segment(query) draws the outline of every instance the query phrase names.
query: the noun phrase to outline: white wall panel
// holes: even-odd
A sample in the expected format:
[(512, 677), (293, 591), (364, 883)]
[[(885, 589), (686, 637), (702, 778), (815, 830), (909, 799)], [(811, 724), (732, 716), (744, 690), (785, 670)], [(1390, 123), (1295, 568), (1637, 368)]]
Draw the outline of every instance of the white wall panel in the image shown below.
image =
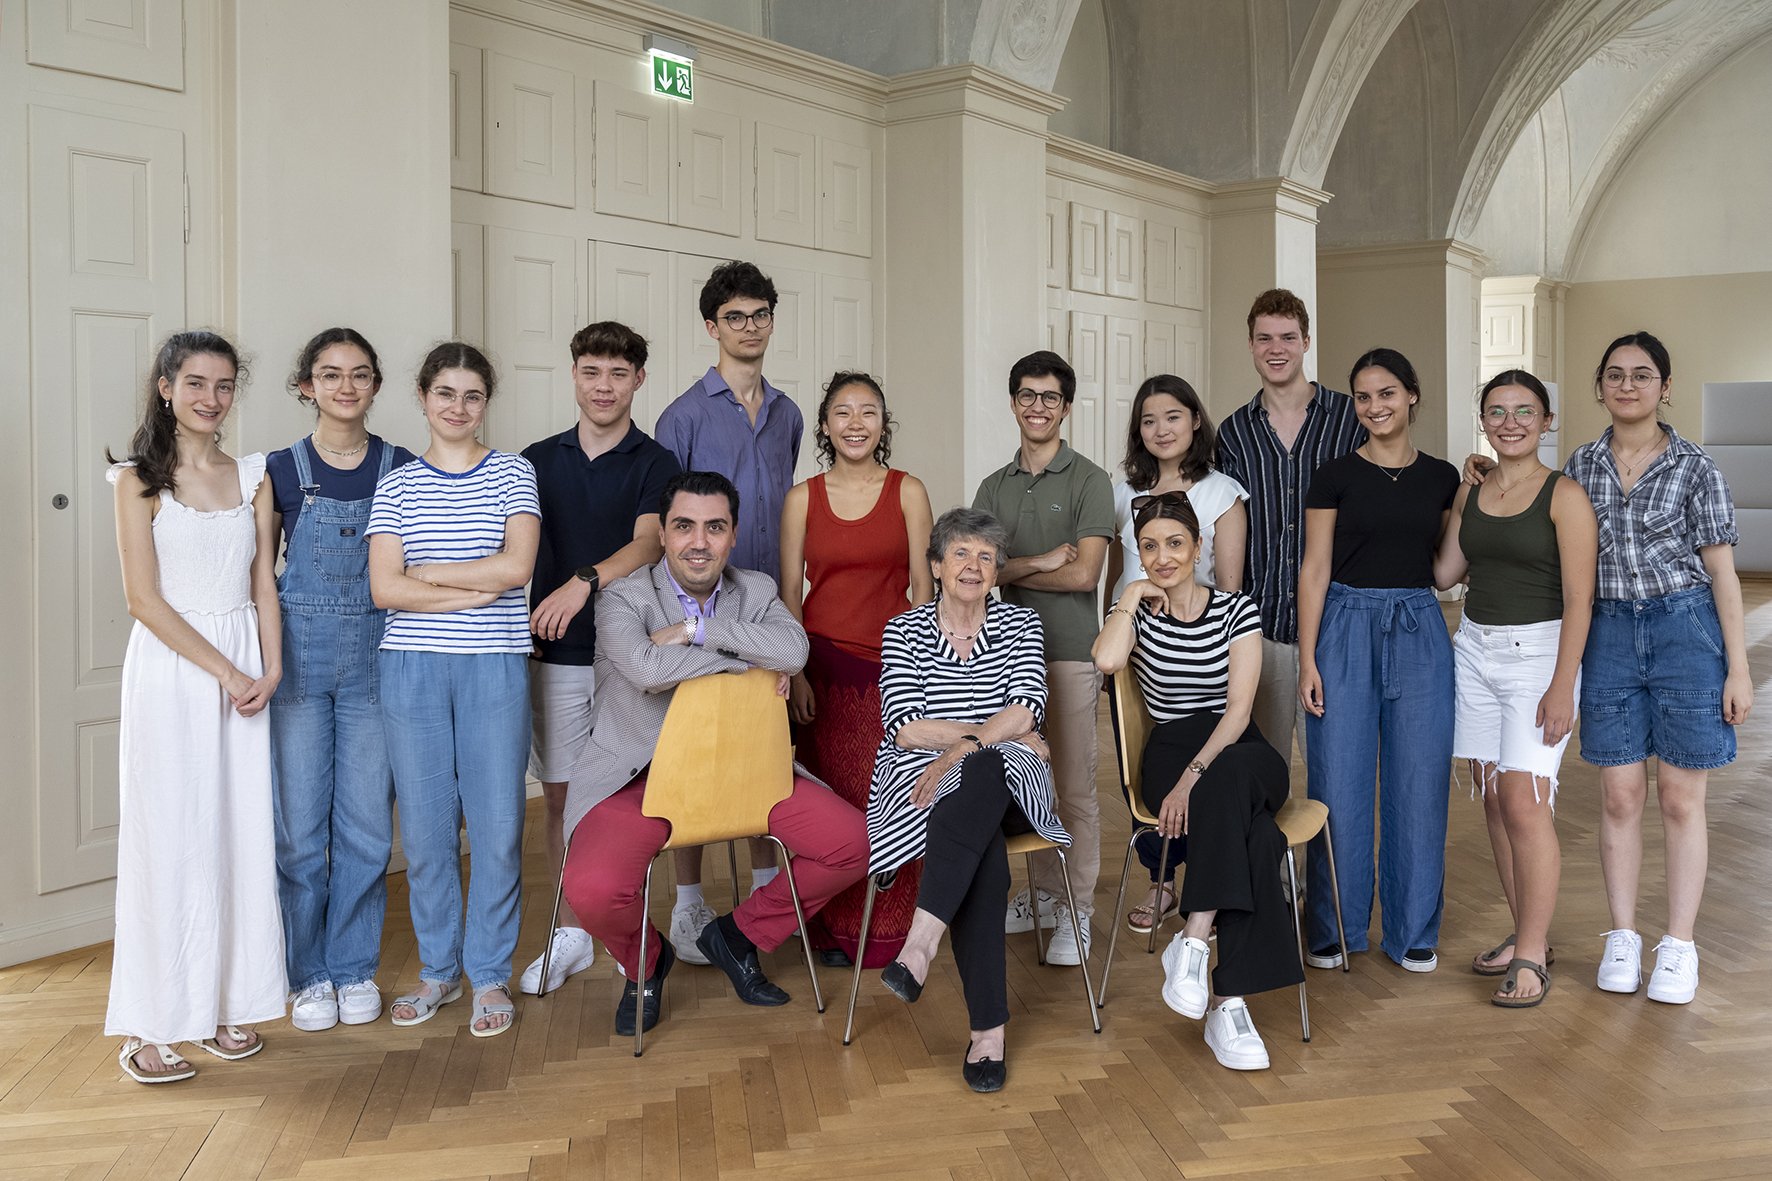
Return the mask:
[(671, 215), (670, 183), (671, 163), (669, 105), (600, 79), (594, 84), (595, 120), (595, 207), (597, 212), (667, 223)]
[(1202, 311), (1205, 306), (1206, 262), (1205, 238), (1203, 230), (1183, 225), (1176, 229), (1176, 258), (1175, 305)]
[[(718, 362), (718, 348), (713, 338), (709, 336), (699, 310), (700, 292), (713, 268), (726, 260), (681, 253), (672, 255), (672, 285), (675, 295), (671, 302), (672, 331), (671, 336), (673, 382), (671, 392), (672, 397), (682, 392)], [(659, 404), (668, 404), (669, 397)]]
[(1101, 294), (1106, 290), (1106, 232), (1105, 211), (1073, 200), (1070, 204), (1070, 263), (1069, 286), (1072, 291)]
[(496, 52), (486, 53), (485, 82), (487, 96), (485, 189), (488, 193), (570, 208), (574, 203), (574, 128), (575, 118), (574, 81), (572, 73)]
[(873, 193), (872, 152), (869, 148), (820, 136), (818, 147), (820, 187), (818, 249), (866, 257), (873, 255), (872, 200)]
[(1067, 425), (1067, 436), (1074, 449), (1105, 468), (1103, 429), (1107, 353), (1105, 317), (1100, 314), (1073, 311), (1070, 315), (1070, 340), (1067, 358), (1075, 372), (1077, 380), (1076, 393)]
[(1123, 455), (1132, 401), (1145, 376), (1141, 326), (1139, 320), (1130, 317), (1108, 316), (1105, 323), (1104, 401), (1105, 415), (1102, 466), (1112, 472)]
[(1069, 227), (1065, 200), (1049, 195), (1046, 200), (1045, 227), (1045, 244), (1046, 284), (1049, 288), (1063, 288), (1069, 253)]
[(183, 0), (27, 0), (27, 59), (30, 63), (172, 90), (184, 90), (183, 31)]
[(810, 247), (815, 245), (817, 230), (817, 171), (816, 138), (813, 134), (760, 122), (755, 127), (755, 235), (758, 240)]
[(1136, 299), (1141, 297), (1143, 260), (1139, 218), (1108, 210), (1105, 221), (1106, 255), (1105, 293), (1121, 298)]
[(1143, 342), (1143, 359), (1145, 376), (1176, 373), (1177, 355), (1177, 325), (1171, 321), (1147, 319), (1144, 323)]
[(1148, 218), (1144, 224), (1144, 269), (1145, 283), (1144, 300), (1154, 304), (1172, 306), (1176, 303), (1176, 226), (1163, 221)]
[(678, 226), (707, 230), (735, 237), (740, 234), (742, 226), (740, 194), (740, 145), (741, 121), (737, 115), (715, 109), (676, 105), (675, 180), (673, 187), (673, 219)]
[(669, 252), (607, 242), (589, 243), (594, 289), (592, 321), (616, 320), (635, 330), (648, 341), (647, 381), (635, 395), (633, 418), (650, 434), (660, 412), (683, 388), (673, 382), (671, 256)]
[(576, 262), (572, 239), (489, 226), (486, 232), (487, 344), (502, 384), (487, 411), (486, 443), (515, 452), (540, 438), (562, 431), (576, 413), (571, 391), (569, 347), (574, 326)]
[(481, 48), (451, 43), (449, 88), (450, 110), (450, 159), (452, 187), (478, 191), (482, 189), (484, 174), (484, 56)]
[(452, 226), (451, 262), (453, 333), (455, 339), (478, 344), (486, 341), (485, 303), (486, 299), (484, 226), (456, 221)]

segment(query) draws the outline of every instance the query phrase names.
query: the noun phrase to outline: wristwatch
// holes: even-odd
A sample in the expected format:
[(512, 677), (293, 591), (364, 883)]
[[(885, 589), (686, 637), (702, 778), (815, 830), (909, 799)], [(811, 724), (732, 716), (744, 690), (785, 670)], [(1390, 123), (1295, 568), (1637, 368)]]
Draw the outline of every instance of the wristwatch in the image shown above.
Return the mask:
[(588, 584), (591, 594), (595, 594), (600, 588), (600, 575), (595, 565), (587, 565), (578, 568), (574, 573), (575, 577)]
[(968, 733), (960, 735), (960, 741), (970, 741), (974, 744), (976, 748), (982, 750), (984, 745), (977, 735)]
[(1207, 765), (1196, 758), (1195, 760), (1189, 763), (1187, 769), (1195, 772), (1197, 776), (1203, 776), (1207, 769)]

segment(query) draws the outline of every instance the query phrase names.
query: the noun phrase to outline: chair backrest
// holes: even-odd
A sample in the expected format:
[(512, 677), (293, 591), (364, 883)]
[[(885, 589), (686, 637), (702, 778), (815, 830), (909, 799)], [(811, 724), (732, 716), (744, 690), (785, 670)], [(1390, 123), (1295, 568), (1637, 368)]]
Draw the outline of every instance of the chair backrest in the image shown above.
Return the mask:
[(675, 689), (647, 776), (642, 808), (644, 815), (669, 821), (673, 829), (666, 847), (694, 846), (767, 833), (769, 811), (793, 792), (793, 757), (785, 700), (776, 694), (777, 673), (759, 668), (736, 674), (713, 674), (682, 682)]
[(1122, 791), (1133, 818), (1140, 823), (1155, 825), (1156, 819), (1145, 807), (1141, 793), (1142, 754), (1154, 725), (1148, 713), (1135, 675), (1129, 662), (1112, 677), (1112, 718)]

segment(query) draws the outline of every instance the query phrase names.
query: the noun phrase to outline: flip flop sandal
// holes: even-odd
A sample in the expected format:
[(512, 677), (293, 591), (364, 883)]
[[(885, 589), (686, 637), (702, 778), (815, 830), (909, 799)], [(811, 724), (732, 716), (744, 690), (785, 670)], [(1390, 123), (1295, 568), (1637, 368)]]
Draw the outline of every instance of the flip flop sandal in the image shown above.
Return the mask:
[[(1472, 971), (1478, 975), (1491, 977), (1507, 975), (1509, 961), (1498, 959), (1499, 954), (1518, 940), (1515, 934), (1511, 935), (1493, 948), (1474, 958), (1471, 965)], [(1548, 948), (1545, 961), (1546, 966), (1554, 966), (1555, 962), (1554, 948)]]
[[(504, 1002), (482, 1002), (480, 995), (475, 995), (472, 1006), (472, 1017), (470, 1021), (470, 1032), (476, 1037), (492, 1037), (508, 1032), (514, 1025), (514, 1003), (508, 1000)], [(482, 1020), (501, 1013), (509, 1018), (502, 1024), (488, 1028), (481, 1028), (479, 1024)], [(496, 988), (486, 990), (485, 996), (501, 990)]]
[[(170, 1045), (158, 1043), (148, 1043), (137, 1037), (125, 1038), (120, 1050), (118, 1060), (120, 1068), (135, 1082), (149, 1085), (174, 1082), (196, 1077), (196, 1068), (174, 1050)], [(156, 1050), (163, 1064), (172, 1069), (162, 1072), (151, 1072), (141, 1069), (134, 1060), (134, 1055), (147, 1047)]]
[[(431, 991), (413, 993), (397, 997), (390, 1006), (390, 1019), (393, 1025), (402, 1027), (420, 1024), (430, 1020), (441, 1006), (458, 1000), (463, 992), (458, 980), (446, 990), (432, 982), (425, 982), (432, 985)], [(401, 1018), (392, 1014), (392, 1009), (403, 1005), (411, 1007), (416, 1013), (412, 1018)]]
[[(1542, 1003), (1551, 988), (1551, 977), (1546, 967), (1516, 956), (1510, 963), (1508, 972), (1501, 989), (1491, 995), (1491, 1002), (1498, 1007), (1511, 1008), (1523, 1008), (1534, 1007)], [(1541, 989), (1538, 994), (1528, 997), (1515, 996), (1518, 984), (1518, 976), (1521, 969), (1531, 970), (1541, 978)]]
[(1172, 885), (1164, 885), (1158, 893), (1158, 901), (1168, 903), (1146, 926), (1135, 922), (1135, 918), (1153, 916), (1153, 907), (1149, 902), (1143, 903), (1131, 909), (1127, 914), (1126, 923), (1127, 929), (1137, 934), (1149, 934), (1152, 927), (1160, 924), (1179, 912), (1178, 898)]
[(237, 1042), (241, 1042), (250, 1037), (249, 1043), (232, 1048), (224, 1047), (214, 1038), (200, 1040), (197, 1044), (199, 1048), (219, 1058), (232, 1061), (249, 1057), (261, 1051), (264, 1046), (263, 1040), (255, 1032), (251, 1033), (231, 1024), (224, 1027), (229, 1038)]

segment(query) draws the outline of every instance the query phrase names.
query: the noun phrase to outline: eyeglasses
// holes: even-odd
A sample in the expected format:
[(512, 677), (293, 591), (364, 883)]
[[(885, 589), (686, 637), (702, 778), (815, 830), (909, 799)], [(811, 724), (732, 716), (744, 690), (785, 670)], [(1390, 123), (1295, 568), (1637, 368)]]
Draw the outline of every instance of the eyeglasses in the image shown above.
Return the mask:
[(767, 329), (773, 322), (773, 311), (765, 306), (750, 313), (731, 311), (718, 317), (728, 328), (734, 331), (742, 330), (748, 323), (759, 329)]
[(1607, 369), (1602, 375), (1602, 382), (1606, 387), (1615, 389), (1629, 387), (1638, 389), (1651, 388), (1661, 380), (1659, 373), (1644, 369), (1637, 370), (1627, 373), (1618, 369)]
[(1131, 499), (1130, 506), (1132, 512), (1137, 513), (1154, 504), (1164, 504), (1191, 508), (1191, 502), (1184, 491), (1173, 490), (1161, 493), (1140, 495)]
[(483, 409), (488, 399), (484, 393), (477, 391), (462, 393), (453, 390), (433, 389), (427, 393), (444, 406), (453, 406), (459, 403), (471, 412)]
[(1032, 407), (1037, 400), (1045, 409), (1057, 409), (1065, 400), (1061, 392), (1051, 391), (1038, 391), (1030, 389), (1021, 389), (1014, 394), (1014, 401), (1017, 406), (1024, 408)]
[(1493, 406), (1484, 411), (1484, 419), (1491, 425), (1500, 426), (1511, 416), (1516, 421), (1523, 424), (1530, 424), (1538, 418), (1541, 412), (1536, 406), (1519, 406), (1511, 409), (1499, 406)]
[(330, 392), (339, 390), (347, 383), (356, 390), (363, 391), (371, 389), (375, 383), (375, 374), (370, 369), (359, 369), (346, 373), (335, 370), (324, 370), (313, 375), (312, 380), (317, 387)]

